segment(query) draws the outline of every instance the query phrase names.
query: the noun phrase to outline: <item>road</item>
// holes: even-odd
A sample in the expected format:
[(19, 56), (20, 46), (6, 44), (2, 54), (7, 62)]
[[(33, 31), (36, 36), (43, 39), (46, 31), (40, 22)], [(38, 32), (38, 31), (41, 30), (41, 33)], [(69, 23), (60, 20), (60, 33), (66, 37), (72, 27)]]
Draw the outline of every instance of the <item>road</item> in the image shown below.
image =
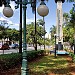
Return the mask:
[[(19, 49), (10, 49), (8, 50), (0, 50), (0, 54), (6, 54), (15, 53), (19, 52)], [(27, 51), (34, 50), (34, 47), (27, 47)], [(45, 48), (43, 46), (39, 47), (41, 46), (37, 46), (37, 49), (39, 49), (43, 50)], [(48, 48), (48, 46), (45, 47)]]
[(18, 52), (18, 49), (10, 49), (8, 50), (0, 50), (0, 54), (5, 54), (16, 53)]

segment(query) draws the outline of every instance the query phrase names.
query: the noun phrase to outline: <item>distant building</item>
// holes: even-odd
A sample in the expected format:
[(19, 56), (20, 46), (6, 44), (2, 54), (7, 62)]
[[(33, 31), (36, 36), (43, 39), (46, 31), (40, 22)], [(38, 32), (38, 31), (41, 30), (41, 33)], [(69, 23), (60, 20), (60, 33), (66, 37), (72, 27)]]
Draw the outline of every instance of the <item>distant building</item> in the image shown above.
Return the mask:
[(51, 33), (49, 33), (48, 36), (49, 39), (51, 39)]
[(47, 34), (49, 33), (46, 33), (45, 38), (47, 38), (51, 39), (51, 33)]

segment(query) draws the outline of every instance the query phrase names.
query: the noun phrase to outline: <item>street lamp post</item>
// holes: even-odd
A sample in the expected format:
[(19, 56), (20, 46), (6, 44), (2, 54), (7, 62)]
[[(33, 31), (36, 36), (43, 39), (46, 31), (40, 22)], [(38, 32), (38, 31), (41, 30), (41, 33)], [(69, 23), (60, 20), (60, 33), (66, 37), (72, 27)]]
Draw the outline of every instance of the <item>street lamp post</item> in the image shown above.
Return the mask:
[[(19, 40), (20, 38), (19, 43), (19, 53), (23, 54), (22, 53), (22, 4), (20, 4), (20, 19), (19, 32)], [(19, 1), (22, 2), (22, 0)]]
[(57, 38), (56, 34), (54, 34), (55, 42), (55, 59), (56, 57), (56, 38)]
[[(27, 4), (31, 4), (31, 7), (32, 5), (35, 5), (31, 3), (37, 3), (34, 0), (32, 0), (29, 3), (28, 0), (24, 0), (21, 2), (19, 0), (16, 1), (16, 0), (11, 0), (11, 1), (15, 1), (16, 4), (18, 5), (16, 6), (17, 9), (19, 7), (19, 4), (22, 4), (22, 7), (23, 7), (23, 19), (24, 21), (23, 21), (23, 53), (22, 53), (22, 57), (23, 59), (22, 59), (21, 75), (28, 75), (28, 65), (27, 65), (27, 44), (26, 44), (26, 8), (28, 7), (26, 6)], [(6, 2), (7, 4), (6, 4), (6, 7), (4, 7), (4, 9), (3, 9), (3, 13), (6, 17), (12, 17), (13, 16), (13, 10), (11, 8), (9, 4), (10, 4), (10, 0), (6, 0)], [(41, 16), (43, 16), (43, 17), (47, 15), (49, 11), (45, 4), (44, 1), (42, 1), (40, 6), (42, 6), (42, 8), (41, 8), (40, 7), (38, 8), (39, 11), (37, 11), (41, 13)], [(43, 11), (41, 12), (41, 10)], [(43, 9), (42, 9), (43, 8)]]
[[(16, 4), (19, 4), (17, 6), (18, 8), (20, 3), (21, 5), (22, 3), (23, 11), (23, 21), (24, 19), (23, 24), (23, 48), (22, 59), (23, 57), (22, 61), (21, 74), (22, 75), (28, 75), (28, 71), (27, 60), (27, 51), (26, 38), (26, 10), (27, 6), (25, 5), (35, 3), (31, 1), (33, 0), (30, 1), (32, 2), (28, 2), (28, 0), (24, 0), (21, 2), (18, 0), (17, 1), (15, 0), (11, 0), (14, 1), (15, 1)], [(9, 0), (7, 0), (7, 6), (5, 8), (4, 6), (3, 13), (6, 17), (11, 17), (13, 15), (13, 11), (9, 6), (9, 2), (10, 4)]]
[[(43, 25), (44, 29), (44, 33), (45, 31), (45, 26), (44, 17), (48, 15), (49, 11), (49, 10), (45, 3), (43, 2), (45, 1), (41, 1), (40, 5), (37, 9), (38, 14), (43, 17), (43, 21), (44, 23)], [(44, 51), (45, 49), (45, 34), (44, 36)]]

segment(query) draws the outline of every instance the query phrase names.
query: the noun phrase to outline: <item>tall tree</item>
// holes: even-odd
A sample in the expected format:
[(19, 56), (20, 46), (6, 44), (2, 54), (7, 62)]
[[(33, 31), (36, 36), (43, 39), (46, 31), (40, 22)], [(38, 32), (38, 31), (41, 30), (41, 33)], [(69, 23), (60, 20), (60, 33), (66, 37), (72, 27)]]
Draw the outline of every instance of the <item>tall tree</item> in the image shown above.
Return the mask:
[[(27, 43), (29, 44), (33, 44), (34, 48), (35, 46), (35, 41), (34, 43), (35, 39), (35, 28), (34, 24), (36, 24), (32, 22), (32, 23), (27, 25)], [(36, 34), (37, 40), (38, 45), (39, 44), (43, 44), (42, 39), (43, 41), (43, 37), (46, 32), (46, 30), (44, 34), (44, 30), (41, 26), (37, 25), (39, 24), (38, 22), (36, 26), (37, 28), (37, 36)], [(39, 39), (42, 38), (41, 40)], [(40, 29), (41, 29), (41, 30), (40, 31)], [(41, 42), (40, 43), (40, 41), (41, 41)]]
[(0, 39), (7, 37), (6, 36), (6, 30), (5, 26), (0, 25)]
[(69, 21), (70, 17), (68, 13), (64, 13), (63, 15), (64, 21), (65, 23)]
[(51, 29), (50, 27), (51, 38), (55, 37), (54, 36), (55, 33), (56, 35), (56, 26), (52, 25)]

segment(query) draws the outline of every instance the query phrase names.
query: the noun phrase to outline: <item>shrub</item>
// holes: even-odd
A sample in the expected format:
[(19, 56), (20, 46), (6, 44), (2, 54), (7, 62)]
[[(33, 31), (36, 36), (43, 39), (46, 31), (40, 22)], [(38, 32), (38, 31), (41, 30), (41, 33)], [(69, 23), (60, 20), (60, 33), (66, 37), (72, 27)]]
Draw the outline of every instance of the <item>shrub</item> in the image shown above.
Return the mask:
[[(4, 54), (0, 55), (0, 71), (6, 70), (12, 68), (13, 68), (19, 64), (21, 64), (22, 56), (21, 54), (17, 53), (13, 53), (9, 54)], [(30, 61), (31, 61), (39, 57), (44, 55), (44, 50), (40, 50), (36, 51), (27, 51), (27, 60)]]
[(0, 70), (4, 70), (15, 67), (17, 65), (20, 63), (21, 63), (21, 54), (17, 53), (11, 53), (13, 54), (8, 54), (0, 55)]
[(27, 53), (27, 57), (28, 61), (31, 61), (39, 57), (44, 55), (44, 50), (40, 50), (36, 51), (35, 50), (33, 51), (28, 51)]

